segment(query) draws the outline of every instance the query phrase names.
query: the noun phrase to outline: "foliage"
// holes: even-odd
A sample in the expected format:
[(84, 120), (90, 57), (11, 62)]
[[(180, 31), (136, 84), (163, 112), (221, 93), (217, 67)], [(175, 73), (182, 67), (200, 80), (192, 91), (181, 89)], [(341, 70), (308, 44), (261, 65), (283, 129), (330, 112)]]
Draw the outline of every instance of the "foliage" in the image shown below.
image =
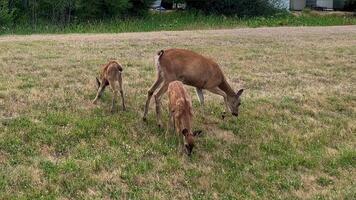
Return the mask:
[(187, 4), (189, 8), (201, 10), (207, 13), (223, 14), (227, 15), (242, 16), (256, 16), (269, 15), (275, 13), (277, 9), (276, 8), (273, 2), (277, 2), (279, 1), (259, 0), (186, 0)]
[[(86, 21), (92, 21), (120, 18), (125, 18), (133, 16), (144, 16), (148, 14), (148, 7), (152, 4), (153, 0), (1, 0), (1, 15), (0, 22), (3, 24), (29, 24), (36, 29), (39, 24), (44, 22), (57, 25), (64, 26), (74, 23)], [(221, 14), (241, 16), (256, 16), (272, 14), (275, 10), (270, 0), (225, 0), (221, 1), (215, 0), (210, 0), (206, 1), (200, 0), (186, 0), (189, 7), (212, 14)], [(179, 3), (186, 2), (183, 0), (178, 0), (174, 3), (181, 2)], [(172, 0), (168, 0), (164, 2), (172, 3)], [(279, 0), (271, 0), (275, 1)]]
[(58, 25), (68, 25), (75, 22), (99, 20), (126, 17), (132, 15), (136, 16), (141, 15), (145, 15), (152, 0), (1, 0), (0, 20), (2, 21), (6, 20), (9, 23), (27, 23), (32, 25), (32, 27), (43, 21)]
[(345, 2), (345, 6), (344, 9), (348, 11), (352, 11), (356, 12), (356, 0), (348, 0)]
[(130, 0), (130, 1), (132, 4), (131, 8), (129, 10), (130, 14), (136, 16), (142, 16), (147, 15), (148, 11), (148, 7), (151, 5), (154, 0)]
[(12, 21), (13, 16), (13, 12), (9, 10), (7, 3), (7, 1), (5, 0), (0, 0), (0, 26), (9, 25)]
[(82, 19), (100, 19), (113, 17), (117, 17), (121, 15), (126, 14), (128, 9), (132, 6), (131, 2), (128, 0), (105, 0), (101, 1), (93, 0), (78, 0), (77, 5), (77, 12), (79, 18)]

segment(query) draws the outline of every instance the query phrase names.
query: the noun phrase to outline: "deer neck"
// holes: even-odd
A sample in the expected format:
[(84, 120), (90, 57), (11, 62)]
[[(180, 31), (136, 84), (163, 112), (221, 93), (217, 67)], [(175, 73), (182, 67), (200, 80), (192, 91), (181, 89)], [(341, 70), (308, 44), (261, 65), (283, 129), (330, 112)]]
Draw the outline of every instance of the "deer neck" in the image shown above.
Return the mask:
[(236, 94), (229, 84), (228, 83), (225, 78), (224, 79), (220, 85), (219, 84), (219, 88), (225, 92), (227, 96), (233, 97), (237, 95)]

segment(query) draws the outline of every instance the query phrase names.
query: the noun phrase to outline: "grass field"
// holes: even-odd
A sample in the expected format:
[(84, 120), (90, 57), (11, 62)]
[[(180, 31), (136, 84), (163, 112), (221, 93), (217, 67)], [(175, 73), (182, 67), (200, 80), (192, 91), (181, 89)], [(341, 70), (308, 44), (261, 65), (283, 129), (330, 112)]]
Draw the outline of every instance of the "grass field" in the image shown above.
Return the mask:
[[(356, 187), (356, 26), (333, 27), (266, 28), (198, 31), (106, 34), (88, 34), (9, 36), (0, 36), (0, 199), (192, 199), (356, 199)], [(172, 135), (165, 140), (165, 131), (157, 128), (152, 102), (147, 124), (141, 121), (142, 113), (147, 90), (156, 78), (153, 57), (157, 50), (174, 47), (190, 49), (214, 58), (220, 65), (234, 88), (245, 88), (239, 119), (229, 117), (223, 121), (220, 116), (224, 109), (221, 97), (206, 93), (206, 106), (200, 106), (192, 88), (190, 88), (196, 117), (194, 128), (204, 130), (204, 134), (197, 139), (197, 147), (191, 158), (177, 151), (178, 140)], [(128, 111), (110, 114), (111, 91), (107, 90), (102, 100), (95, 106), (90, 103), (96, 94), (95, 79), (99, 66), (110, 59), (116, 59), (124, 65), (124, 87)], [(162, 107), (167, 108), (165, 96)], [(165, 109), (164, 121), (168, 120)]]

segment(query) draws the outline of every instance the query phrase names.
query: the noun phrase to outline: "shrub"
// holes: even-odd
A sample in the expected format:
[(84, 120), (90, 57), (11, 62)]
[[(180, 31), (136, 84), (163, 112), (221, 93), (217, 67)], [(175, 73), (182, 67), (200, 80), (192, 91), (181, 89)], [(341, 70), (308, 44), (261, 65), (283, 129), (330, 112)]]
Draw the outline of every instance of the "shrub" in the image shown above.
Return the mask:
[(130, 15), (139, 16), (143, 16), (147, 14), (148, 13), (148, 9), (152, 4), (154, 0), (130, 0), (130, 1), (132, 5), (130, 10), (129, 8), (129, 11)]
[(13, 0), (8, 3), (10, 1), (4, 0), (0, 0), (0, 23), (14, 20), (17, 23), (21, 23), (35, 25), (39, 22), (50, 22), (53, 24), (69, 24), (74, 21), (78, 22), (87, 21), (94, 21), (106, 19), (121, 18), (132, 16), (141, 16), (148, 13), (148, 8), (154, 0)]
[(0, 29), (2, 27), (8, 26), (12, 23), (13, 17), (13, 11), (10, 11), (8, 7), (7, 2), (6, 0), (0, 0), (0, 27), (1, 25)]
[(142, 16), (147, 14), (149, 7), (154, 0), (99, 0), (101, 1), (95, 0), (78, 0), (77, 7), (77, 17), (80, 19), (98, 19), (113, 18), (131, 16)]
[(279, 2), (276, 0), (219, 0), (186, 0), (188, 8), (191, 8), (201, 10), (206, 13), (212, 14), (216, 14), (233, 15), (241, 17), (250, 16), (256, 16), (269, 15), (275, 13), (277, 10), (277, 6), (274, 4)]
[(132, 6), (131, 2), (128, 0), (100, 0), (102, 1), (94, 0), (78, 0), (76, 7), (77, 17), (84, 20), (87, 19), (100, 19), (117, 17), (122, 16), (128, 13), (128, 9)]
[(348, 0), (345, 2), (345, 7), (343, 8), (347, 11), (352, 11), (356, 12), (356, 0)]

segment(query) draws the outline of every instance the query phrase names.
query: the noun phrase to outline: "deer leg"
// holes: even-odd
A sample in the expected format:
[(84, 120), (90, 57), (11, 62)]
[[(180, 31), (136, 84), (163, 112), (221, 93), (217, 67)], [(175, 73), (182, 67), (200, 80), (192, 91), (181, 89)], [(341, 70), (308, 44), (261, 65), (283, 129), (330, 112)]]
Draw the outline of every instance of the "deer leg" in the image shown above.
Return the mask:
[(122, 107), (123, 111), (126, 111), (125, 101), (124, 99), (124, 95), (122, 87), (122, 77), (120, 72), (118, 76), (119, 87), (122, 103)]
[(163, 77), (158, 73), (157, 80), (155, 82), (148, 91), (148, 94), (144, 110), (143, 121), (146, 121), (147, 117), (148, 110), (151, 98), (155, 91), (160, 85), (163, 81)]
[(207, 90), (215, 94), (222, 96), (224, 99), (225, 106), (226, 112), (227, 113), (229, 113), (229, 109), (230, 111), (227, 100), (227, 96), (226, 93), (219, 88), (217, 87), (209, 89), (207, 89)]
[(118, 92), (117, 88), (115, 84), (115, 81), (111, 80), (109, 80), (109, 83), (111, 88), (113, 92), (112, 101), (111, 110), (112, 114), (115, 110), (115, 103), (117, 97), (118, 99)]
[(185, 144), (184, 146), (185, 140), (185, 136), (183, 136), (181, 132), (180, 135), (182, 136), (178, 137), (180, 138), (179, 146), (181, 146), (177, 149), (180, 149), (181, 154), (184, 154), (185, 152)]
[(97, 89), (99, 89), (100, 85), (101, 85), (101, 83), (97, 77), (96, 78)]
[(97, 100), (101, 97), (104, 90), (105, 90), (106, 84), (105, 86), (105, 81), (102, 81), (102, 82), (99, 87), (97, 93), (96, 97), (95, 98), (92, 102), (94, 104), (96, 104)]
[(165, 138), (167, 138), (167, 134), (171, 133), (173, 127), (174, 130), (173, 117), (173, 116), (170, 110), (169, 112), (169, 117), (167, 125), (167, 130), (165, 136)]
[(165, 82), (159, 90), (155, 95), (156, 111), (157, 118), (158, 124), (158, 125), (161, 129), (162, 126), (161, 113), (161, 98), (163, 94), (167, 91), (168, 87), (168, 82)]
[(175, 134), (177, 128), (176, 125), (175, 119), (173, 116), (172, 118), (173, 130)]
[(204, 105), (204, 101), (203, 90), (199, 88), (196, 88), (196, 92), (199, 99), (201, 105)]

